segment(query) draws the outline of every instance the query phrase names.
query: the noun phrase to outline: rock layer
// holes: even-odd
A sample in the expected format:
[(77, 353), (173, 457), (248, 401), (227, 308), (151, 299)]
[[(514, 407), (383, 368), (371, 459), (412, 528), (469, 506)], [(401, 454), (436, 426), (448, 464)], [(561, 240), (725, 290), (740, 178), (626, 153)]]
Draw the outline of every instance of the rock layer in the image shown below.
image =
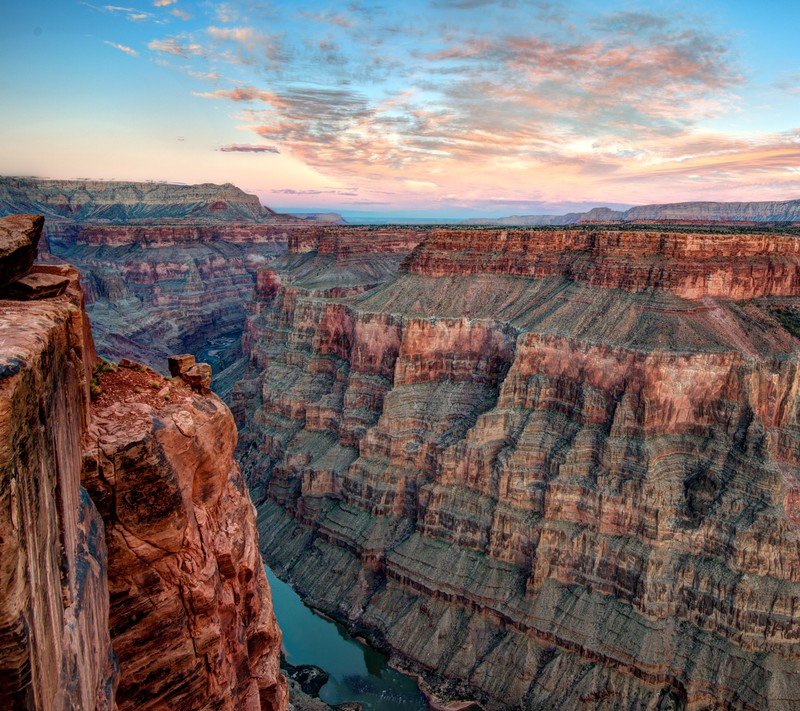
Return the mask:
[(275, 214), (260, 205), (258, 198), (230, 185), (180, 185), (91, 181), (59, 181), (0, 177), (0, 212), (40, 211), (47, 216), (41, 259), (48, 262), (68, 262), (79, 269), (87, 296), (87, 308), (94, 325), (98, 351), (107, 358), (129, 357), (161, 368), (170, 353), (189, 350), (196, 352), (218, 337), (232, 337), (218, 371), (234, 362), (242, 354), (238, 344), (245, 317), (243, 304), (250, 298), (257, 270), (286, 248), (287, 229), (306, 222)]
[(465, 221), (472, 224), (491, 225), (565, 225), (589, 223), (614, 223), (618, 222), (637, 223), (657, 222), (674, 224), (743, 223), (800, 222), (800, 200), (745, 202), (689, 202), (638, 206), (625, 210), (616, 210), (605, 207), (594, 208), (586, 212), (569, 213), (562, 215), (530, 215), (495, 218), (481, 218)]
[(757, 236), (672, 235), (599, 231), (529, 234), (444, 231), (419, 244), (397, 275), (375, 286), (333, 293), (327, 288), (334, 276), (321, 267), (309, 278), (307, 261), (288, 255), (260, 277), (245, 336), (252, 364), (235, 397), (237, 414), (246, 418), (241, 459), (259, 505), (264, 554), (313, 604), (370, 634), (446, 692), (470, 693), (490, 706), (628, 708), (707, 707), (789, 710), (800, 703), (800, 531), (797, 525), (800, 429), (797, 250), (794, 239)]
[(231, 184), (219, 185), (211, 184), (187, 185), (150, 182), (59, 180), (14, 177), (0, 177), (0, 212), (26, 211), (43, 214), (48, 219), (67, 218), (73, 221), (91, 221), (123, 222), (133, 220), (174, 220), (178, 219), (199, 220), (258, 220), (272, 216), (273, 212), (262, 206), (256, 196), (247, 194)]

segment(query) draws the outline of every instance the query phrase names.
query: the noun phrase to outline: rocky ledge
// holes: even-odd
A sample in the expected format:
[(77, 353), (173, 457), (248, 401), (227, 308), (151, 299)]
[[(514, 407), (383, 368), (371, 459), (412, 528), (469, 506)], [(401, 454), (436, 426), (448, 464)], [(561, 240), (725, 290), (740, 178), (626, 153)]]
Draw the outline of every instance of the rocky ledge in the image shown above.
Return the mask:
[(339, 270), (286, 255), (261, 277), (246, 329), (251, 368), (236, 393), (237, 414), (245, 419), (241, 461), (256, 499), (264, 556), (317, 607), (370, 635), (449, 698), (474, 698), (491, 708), (666, 708), (793, 709), (800, 703), (800, 514), (800, 339), (797, 238), (697, 235), (569, 231), (559, 235), (443, 230), (419, 244), (396, 274), (348, 293), (328, 290)]

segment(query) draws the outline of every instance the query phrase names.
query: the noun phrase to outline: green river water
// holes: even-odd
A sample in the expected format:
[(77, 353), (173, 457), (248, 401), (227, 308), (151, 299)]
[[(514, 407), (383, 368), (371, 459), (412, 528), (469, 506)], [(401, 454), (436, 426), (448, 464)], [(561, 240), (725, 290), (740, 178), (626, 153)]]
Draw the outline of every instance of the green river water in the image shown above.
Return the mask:
[(319, 693), (320, 699), (329, 704), (359, 702), (365, 711), (426, 711), (429, 707), (414, 680), (388, 667), (388, 657), (352, 639), (342, 626), (318, 615), (305, 605), (291, 586), (277, 578), (266, 566), (276, 616), (283, 635), (283, 650), (287, 660), (293, 665), (310, 664), (324, 669), (331, 677)]

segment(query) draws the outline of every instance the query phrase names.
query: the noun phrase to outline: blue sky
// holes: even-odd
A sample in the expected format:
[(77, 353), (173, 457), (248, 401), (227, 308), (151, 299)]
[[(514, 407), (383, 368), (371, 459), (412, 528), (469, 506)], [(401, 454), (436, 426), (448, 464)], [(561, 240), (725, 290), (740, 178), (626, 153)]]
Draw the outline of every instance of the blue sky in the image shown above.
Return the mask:
[(796, 40), (800, 2), (559, 2), (555, 0), (408, 0), (404, 2), (283, 2), (155, 0), (107, 3), (35, 0), (7, 6), (0, 32), (0, 172), (6, 174), (190, 182), (233, 182), (278, 208), (332, 209), (446, 217), (561, 212), (603, 204), (614, 206), (684, 200), (757, 200), (798, 198), (800, 191), (800, 44)]

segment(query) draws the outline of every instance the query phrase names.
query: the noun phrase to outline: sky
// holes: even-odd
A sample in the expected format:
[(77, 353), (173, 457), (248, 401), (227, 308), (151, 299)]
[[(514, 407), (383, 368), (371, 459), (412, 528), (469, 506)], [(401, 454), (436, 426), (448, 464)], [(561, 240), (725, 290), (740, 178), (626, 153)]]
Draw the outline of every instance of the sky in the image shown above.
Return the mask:
[(783, 200), (800, 198), (800, 3), (796, 0), (593, 1), (527, 0), (390, 0), (341, 2), (234, 0), (112, 0), (120, 5), (71, 0), (7, 0), (0, 29), (0, 174), (64, 178), (233, 183), (277, 210), (335, 210), (347, 214), (453, 218), (521, 214), (557, 214), (604, 205), (613, 207), (692, 200)]

